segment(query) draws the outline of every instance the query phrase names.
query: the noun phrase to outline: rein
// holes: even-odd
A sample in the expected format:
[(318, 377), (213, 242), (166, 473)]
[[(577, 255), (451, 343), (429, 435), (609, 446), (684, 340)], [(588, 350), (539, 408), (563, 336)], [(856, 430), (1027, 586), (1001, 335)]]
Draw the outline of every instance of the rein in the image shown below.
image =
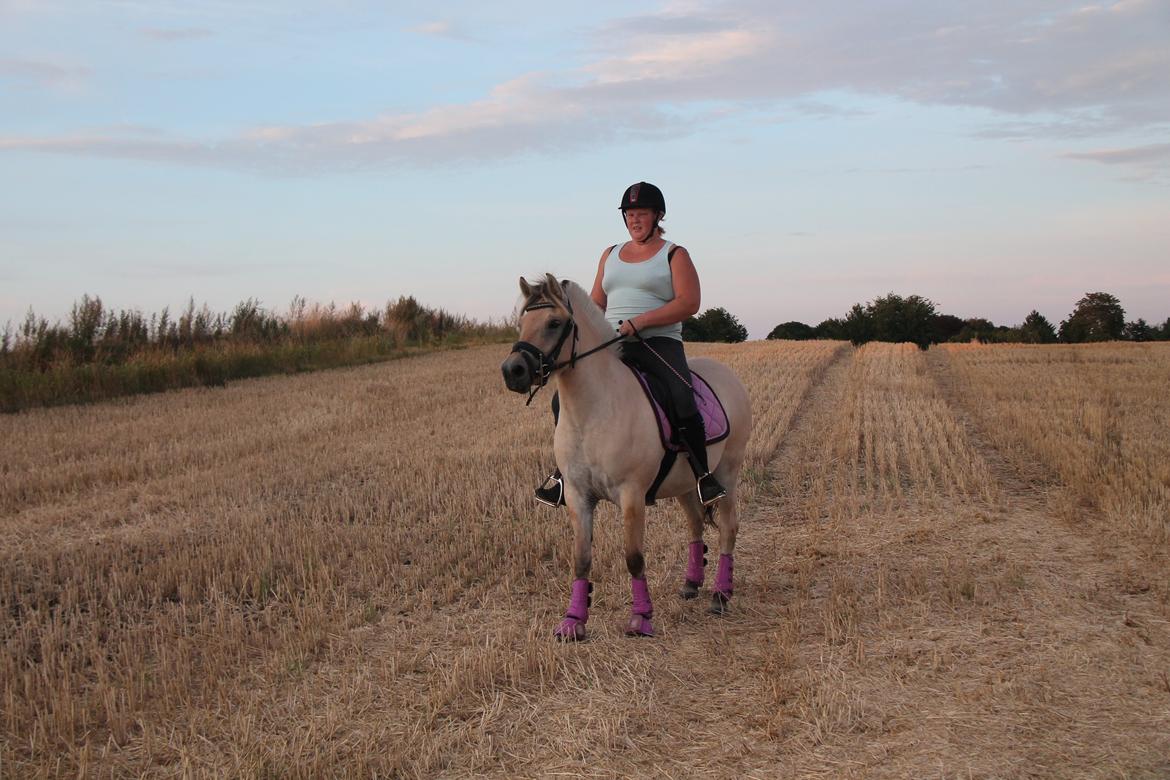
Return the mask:
[[(577, 353), (578, 337), (578, 328), (574, 320), (571, 303), (566, 296), (565, 304), (570, 317), (551, 351), (547, 354), (529, 342), (519, 341), (513, 345), (512, 353), (518, 352), (534, 357), (537, 362), (537, 377), (539, 382), (530, 392), (525, 406), (530, 405), (537, 392), (546, 385), (553, 372), (565, 367), (574, 367), (578, 361), (608, 347), (622, 339), (621, 334), (616, 337), (582, 353)], [(572, 342), (569, 359), (557, 362), (560, 353), (571, 332)], [(556, 308), (552, 302), (540, 302), (525, 307), (523, 313), (546, 308)]]

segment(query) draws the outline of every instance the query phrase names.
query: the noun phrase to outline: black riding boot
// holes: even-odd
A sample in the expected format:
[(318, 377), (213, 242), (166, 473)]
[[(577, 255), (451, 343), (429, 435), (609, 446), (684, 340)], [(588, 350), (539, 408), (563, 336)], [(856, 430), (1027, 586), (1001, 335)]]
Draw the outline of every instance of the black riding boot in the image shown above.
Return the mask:
[(564, 490), (564, 482), (560, 471), (557, 467), (535, 491), (535, 496), (538, 501), (551, 507), (556, 508), (565, 505)]
[(701, 503), (705, 506), (710, 506), (726, 495), (726, 490), (710, 472), (707, 460), (705, 429), (701, 415), (697, 414), (680, 421), (679, 437), (689, 454), (691, 466), (697, 479), (697, 487)]

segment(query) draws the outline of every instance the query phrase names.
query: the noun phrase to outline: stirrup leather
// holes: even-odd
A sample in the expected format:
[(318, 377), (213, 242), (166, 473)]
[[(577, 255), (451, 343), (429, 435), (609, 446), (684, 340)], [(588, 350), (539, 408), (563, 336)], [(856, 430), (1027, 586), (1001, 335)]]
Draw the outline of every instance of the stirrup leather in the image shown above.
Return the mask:
[(553, 472), (545, 480), (534, 492), (537, 501), (554, 509), (565, 505), (563, 476), (559, 476), (557, 472)]

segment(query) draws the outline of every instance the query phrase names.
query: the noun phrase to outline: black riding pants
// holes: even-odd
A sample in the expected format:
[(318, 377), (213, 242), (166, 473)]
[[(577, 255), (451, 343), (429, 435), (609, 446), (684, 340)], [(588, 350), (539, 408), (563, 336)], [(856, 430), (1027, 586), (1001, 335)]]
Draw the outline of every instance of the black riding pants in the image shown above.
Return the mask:
[(654, 337), (641, 341), (623, 342), (621, 346), (623, 360), (634, 365), (640, 370), (657, 379), (669, 390), (674, 413), (679, 421), (687, 420), (698, 413), (693, 394), (693, 383), (681, 340), (666, 337)]
[[(688, 367), (682, 341), (667, 337), (652, 337), (641, 342), (637, 341), (621, 342), (622, 360), (634, 365), (644, 372), (656, 378), (669, 390), (674, 413), (680, 422), (698, 414), (691, 386), (693, 381)], [(552, 404), (554, 419), (559, 419), (559, 396), (554, 394)]]

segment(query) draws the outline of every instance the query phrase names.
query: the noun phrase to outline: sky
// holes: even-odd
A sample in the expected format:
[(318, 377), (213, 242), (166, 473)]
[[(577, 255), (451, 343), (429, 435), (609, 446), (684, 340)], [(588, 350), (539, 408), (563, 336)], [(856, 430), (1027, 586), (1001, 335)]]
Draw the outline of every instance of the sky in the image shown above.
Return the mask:
[(759, 338), (785, 320), (815, 323), (889, 292), (926, 296), (944, 313), (1017, 325), (1034, 308), (1057, 324), (1087, 291), (1114, 293), (1132, 320), (1170, 318), (1170, 0), (1085, 3), (1038, 0), (887, 0), (881, 3), (675, 0), (555, 4), (513, 1), (421, 4), (356, 0), (0, 0), (0, 327), (33, 311), (54, 320), (84, 294), (100, 296), (109, 308), (180, 309), (190, 297), (221, 312), (250, 297), (280, 312), (298, 295), (314, 302), (379, 306), (402, 295), (473, 318), (502, 320), (514, 309), (518, 277), (552, 273), (590, 286), (603, 249), (626, 238), (617, 207), (626, 185), (650, 180), (666, 193), (668, 238), (689, 248), (702, 282), (702, 308), (723, 306)]

